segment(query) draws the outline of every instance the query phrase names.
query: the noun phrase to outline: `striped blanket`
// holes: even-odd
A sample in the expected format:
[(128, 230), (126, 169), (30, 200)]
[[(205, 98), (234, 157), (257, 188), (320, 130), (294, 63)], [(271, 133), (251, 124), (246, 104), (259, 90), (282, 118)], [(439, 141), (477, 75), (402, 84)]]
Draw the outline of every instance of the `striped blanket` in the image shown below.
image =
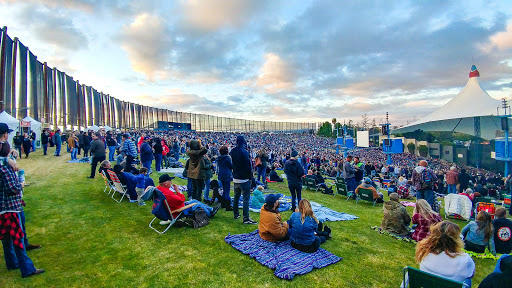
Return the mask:
[(275, 243), (261, 239), (257, 230), (250, 233), (234, 235), (229, 235), (225, 237), (225, 241), (237, 250), (253, 258), (261, 264), (275, 270), (274, 275), (281, 279), (292, 280), (295, 275), (303, 275), (309, 273), (315, 268), (319, 269), (338, 262), (343, 259), (321, 248), (316, 253), (305, 253), (291, 247), (290, 241), (277, 242)]
[(311, 203), (312, 209), (315, 215), (320, 222), (331, 221), (345, 221), (352, 220), (360, 218), (359, 217), (349, 214), (341, 212), (338, 212), (313, 201), (309, 202)]

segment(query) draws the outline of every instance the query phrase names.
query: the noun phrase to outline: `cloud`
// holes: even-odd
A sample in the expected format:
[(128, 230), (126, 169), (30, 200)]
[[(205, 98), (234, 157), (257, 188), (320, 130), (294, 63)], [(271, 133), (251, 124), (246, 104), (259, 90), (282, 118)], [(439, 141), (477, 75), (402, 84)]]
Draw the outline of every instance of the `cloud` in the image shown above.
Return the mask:
[(295, 86), (295, 72), (292, 65), (284, 60), (278, 55), (274, 53), (268, 53), (264, 55), (265, 61), (259, 71), (259, 75), (254, 79), (245, 80), (238, 83), (242, 86), (252, 86), (263, 90), (268, 93), (273, 94), (283, 91), (291, 91)]
[[(90, 13), (94, 11), (96, 6), (96, 1), (82, 0), (0, 0), (0, 3), (16, 4), (20, 3), (34, 5), (41, 4), (47, 7), (52, 8), (65, 8), (77, 10)], [(40, 21), (39, 24), (44, 21)]]
[(506, 27), (506, 31), (499, 32), (491, 36), (487, 45), (482, 46), (482, 49), (486, 52), (491, 52), (493, 48), (497, 48), (497, 49), (502, 51), (505, 50), (512, 49), (512, 22)]
[(123, 50), (128, 54), (128, 58), (134, 71), (144, 74), (151, 82), (159, 78), (165, 78), (166, 72), (166, 64), (169, 58), (169, 53), (172, 48), (172, 40), (170, 36), (164, 20), (158, 16), (144, 13), (137, 16), (131, 24), (124, 26), (118, 37), (119, 41)]

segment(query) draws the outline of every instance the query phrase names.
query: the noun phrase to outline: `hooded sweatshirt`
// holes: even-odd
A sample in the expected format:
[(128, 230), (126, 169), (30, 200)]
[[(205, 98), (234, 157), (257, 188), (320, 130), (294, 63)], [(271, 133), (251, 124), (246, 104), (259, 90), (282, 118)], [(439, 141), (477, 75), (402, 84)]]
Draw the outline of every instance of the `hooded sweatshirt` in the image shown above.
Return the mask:
[(294, 158), (291, 158), (285, 162), (284, 171), (287, 177), (288, 185), (291, 186), (302, 186), (302, 177), (304, 176), (304, 172), (303, 168), (298, 161)]
[(244, 183), (250, 180), (252, 176), (252, 165), (248, 151), (246, 150), (247, 144), (243, 136), (239, 135), (236, 140), (236, 147), (231, 150), (230, 154), (232, 159), (233, 169), (233, 178), (235, 183)]
[(189, 162), (187, 173), (187, 177), (193, 179), (206, 179), (206, 172), (204, 169), (205, 164), (203, 160), (203, 155), (207, 154), (207, 149), (201, 146), (198, 140), (191, 140), (189, 144), (190, 149), (187, 151), (187, 155), (190, 157)]

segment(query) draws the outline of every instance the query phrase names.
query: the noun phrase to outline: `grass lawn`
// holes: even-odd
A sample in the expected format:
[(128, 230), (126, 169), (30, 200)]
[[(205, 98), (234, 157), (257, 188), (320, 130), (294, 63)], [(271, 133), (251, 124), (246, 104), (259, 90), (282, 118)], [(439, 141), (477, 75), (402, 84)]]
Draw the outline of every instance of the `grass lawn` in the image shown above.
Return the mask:
[[(414, 261), (415, 246), (374, 232), (369, 226), (379, 226), (382, 218), (382, 203), (377, 208), (362, 202), (356, 205), (354, 200), (347, 201), (340, 196), (333, 197), (323, 194), (303, 191), (302, 197), (322, 204), (337, 211), (353, 214), (361, 218), (353, 221), (327, 223), (333, 230), (333, 238), (321, 246), (344, 259), (340, 262), (302, 276), (296, 276), (293, 281), (281, 280), (273, 275), (273, 271), (234, 249), (223, 241), (226, 235), (250, 232), (257, 229), (257, 225), (242, 225), (242, 219), (234, 220), (233, 213), (220, 210), (208, 226), (198, 229), (172, 227), (166, 234), (159, 235), (147, 226), (151, 219), (151, 204), (140, 207), (125, 200), (120, 205), (103, 193), (104, 181), (98, 174), (95, 179), (87, 179), (90, 169), (89, 164), (67, 164), (71, 154), (63, 152), (61, 157), (43, 156), (41, 148), (27, 159), (18, 160), (20, 167), (25, 169), (29, 185), (24, 192), (27, 232), (31, 243), (42, 245), (42, 249), (27, 252), (37, 267), (45, 269), (47, 273), (22, 280), (19, 271), (7, 271), (4, 263), (0, 269), (0, 287), (400, 287), (403, 266), (419, 267)], [(474, 287), (493, 270), (496, 261), (487, 259), (476, 259), (476, 274), (473, 281)], [(283, 193), (290, 195), (285, 184), (270, 183), (269, 187)], [(250, 212), (252, 219), (259, 221), (259, 214)], [(289, 219), (292, 212), (283, 212), (283, 219)], [(184, 185), (186, 181), (176, 178), (176, 184)], [(467, 222), (452, 220), (463, 227)], [(49, 148), (48, 154), (53, 156), (54, 148)], [(157, 181), (159, 174), (155, 173), (151, 176)]]

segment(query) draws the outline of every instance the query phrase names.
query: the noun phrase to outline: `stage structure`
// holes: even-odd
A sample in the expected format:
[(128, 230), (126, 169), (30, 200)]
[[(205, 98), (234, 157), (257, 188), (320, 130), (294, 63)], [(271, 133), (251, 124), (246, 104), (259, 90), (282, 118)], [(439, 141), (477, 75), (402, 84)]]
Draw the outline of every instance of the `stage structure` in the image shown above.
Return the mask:
[(458, 132), (482, 138), (488, 140), (495, 139), (496, 136), (501, 133), (500, 124), (501, 119), (497, 115), (497, 108), (501, 105), (500, 101), (493, 98), (485, 91), (480, 86), (478, 80), (480, 74), (475, 65), (472, 65), (467, 84), (455, 97), (436, 111), (417, 121), (409, 125), (393, 130), (392, 134), (411, 132), (420, 129), (424, 131), (451, 131)]
[(511, 115), (510, 114), (510, 106), (507, 105), (506, 99), (502, 99), (502, 107), (504, 114), (497, 116), (501, 118), (501, 125), (504, 132), (504, 138), (497, 138), (495, 142), (495, 159), (499, 161), (504, 161), (505, 166), (504, 171), (504, 175), (506, 178), (509, 174), (509, 164), (512, 160), (511, 153), (512, 147), (512, 143), (509, 138), (509, 130), (508, 119)]
[(140, 129), (157, 129), (164, 123), (176, 130), (182, 129), (200, 131), (223, 132), (274, 132), (299, 133), (317, 131), (316, 123), (308, 123), (257, 121), (175, 111), (153, 107), (146, 106), (117, 99), (90, 86), (81, 83), (77, 80), (56, 68), (49, 68), (46, 62), (40, 62), (34, 54), (17, 38), (11, 39), (7, 33), (7, 27), (3, 27), (0, 31), (0, 112), (5, 111), (16, 119), (21, 120), (28, 116), (42, 123), (43, 127), (58, 127), (65, 130), (72, 129), (84, 129), (89, 126), (106, 126), (123, 130)]

